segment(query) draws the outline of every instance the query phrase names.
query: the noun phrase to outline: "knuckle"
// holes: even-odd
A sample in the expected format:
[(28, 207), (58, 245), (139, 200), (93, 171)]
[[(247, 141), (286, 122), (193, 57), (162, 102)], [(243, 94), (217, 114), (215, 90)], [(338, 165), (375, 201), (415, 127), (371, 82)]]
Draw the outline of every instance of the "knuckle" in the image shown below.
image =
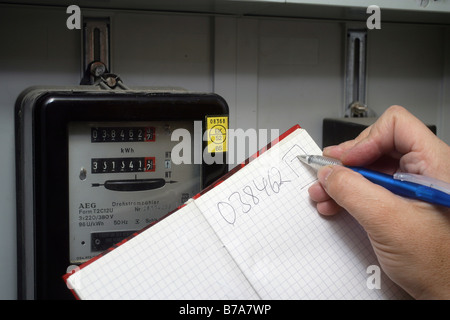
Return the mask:
[(407, 112), (405, 108), (399, 105), (392, 105), (386, 110), (386, 114), (390, 114), (395, 115), (402, 114), (406, 112)]

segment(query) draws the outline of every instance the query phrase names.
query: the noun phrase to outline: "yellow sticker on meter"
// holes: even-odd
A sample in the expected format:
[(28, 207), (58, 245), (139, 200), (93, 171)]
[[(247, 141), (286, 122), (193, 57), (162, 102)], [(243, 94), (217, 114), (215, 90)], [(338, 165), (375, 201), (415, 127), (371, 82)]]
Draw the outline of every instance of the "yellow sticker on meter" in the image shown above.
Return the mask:
[(208, 153), (219, 152), (227, 152), (227, 144), (228, 122), (228, 117), (222, 117), (206, 117), (207, 142), (208, 149)]

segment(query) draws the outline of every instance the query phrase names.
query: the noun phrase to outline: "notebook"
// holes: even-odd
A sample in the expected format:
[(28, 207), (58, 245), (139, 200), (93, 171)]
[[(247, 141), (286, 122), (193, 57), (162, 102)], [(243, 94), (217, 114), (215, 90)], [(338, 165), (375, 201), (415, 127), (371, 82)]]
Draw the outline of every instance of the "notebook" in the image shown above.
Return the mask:
[(390, 280), (382, 271), (379, 279), (380, 289), (370, 286), (372, 266), (379, 266), (364, 229), (347, 212), (326, 218), (320, 215), (309, 198), (307, 188), (317, 180), (316, 173), (297, 159), (299, 154), (321, 154), (321, 150), (303, 128), (295, 126), (244, 163), (236, 167), (220, 180), (159, 221), (118, 244), (64, 277), (68, 286), (78, 299), (387, 299), (408, 298), (407, 294)]

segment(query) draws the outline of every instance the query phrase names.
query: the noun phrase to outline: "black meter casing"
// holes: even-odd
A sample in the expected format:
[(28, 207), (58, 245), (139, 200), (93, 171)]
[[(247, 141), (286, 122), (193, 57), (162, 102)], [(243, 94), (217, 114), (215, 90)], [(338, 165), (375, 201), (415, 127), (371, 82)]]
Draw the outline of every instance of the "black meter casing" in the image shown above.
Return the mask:
[(102, 90), (92, 86), (70, 87), (33, 87), (26, 90), (18, 97), (15, 109), (16, 141), (17, 211), (18, 252), (18, 299), (69, 299), (74, 298), (62, 279), (68, 267), (88, 260), (116, 242), (151, 223), (174, 209), (227, 172), (226, 149), (209, 151), (215, 161), (206, 163), (203, 156), (196, 154), (198, 162), (175, 164), (171, 151), (179, 141), (171, 141), (171, 134), (177, 129), (182, 129), (191, 134), (192, 146), (197, 145), (193, 152), (208, 150), (208, 141), (202, 137), (208, 127), (208, 121), (221, 123), (220, 129), (228, 129), (228, 107), (224, 99), (216, 94), (188, 92), (180, 89), (160, 89), (144, 88), (125, 90)]

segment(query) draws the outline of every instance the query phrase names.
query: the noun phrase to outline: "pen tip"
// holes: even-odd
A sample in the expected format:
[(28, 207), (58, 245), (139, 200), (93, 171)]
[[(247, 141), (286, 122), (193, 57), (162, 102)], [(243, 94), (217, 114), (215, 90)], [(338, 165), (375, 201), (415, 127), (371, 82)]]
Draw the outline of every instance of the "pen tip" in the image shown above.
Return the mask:
[(296, 157), (301, 161), (306, 163), (308, 158), (308, 156), (306, 155), (300, 155)]

